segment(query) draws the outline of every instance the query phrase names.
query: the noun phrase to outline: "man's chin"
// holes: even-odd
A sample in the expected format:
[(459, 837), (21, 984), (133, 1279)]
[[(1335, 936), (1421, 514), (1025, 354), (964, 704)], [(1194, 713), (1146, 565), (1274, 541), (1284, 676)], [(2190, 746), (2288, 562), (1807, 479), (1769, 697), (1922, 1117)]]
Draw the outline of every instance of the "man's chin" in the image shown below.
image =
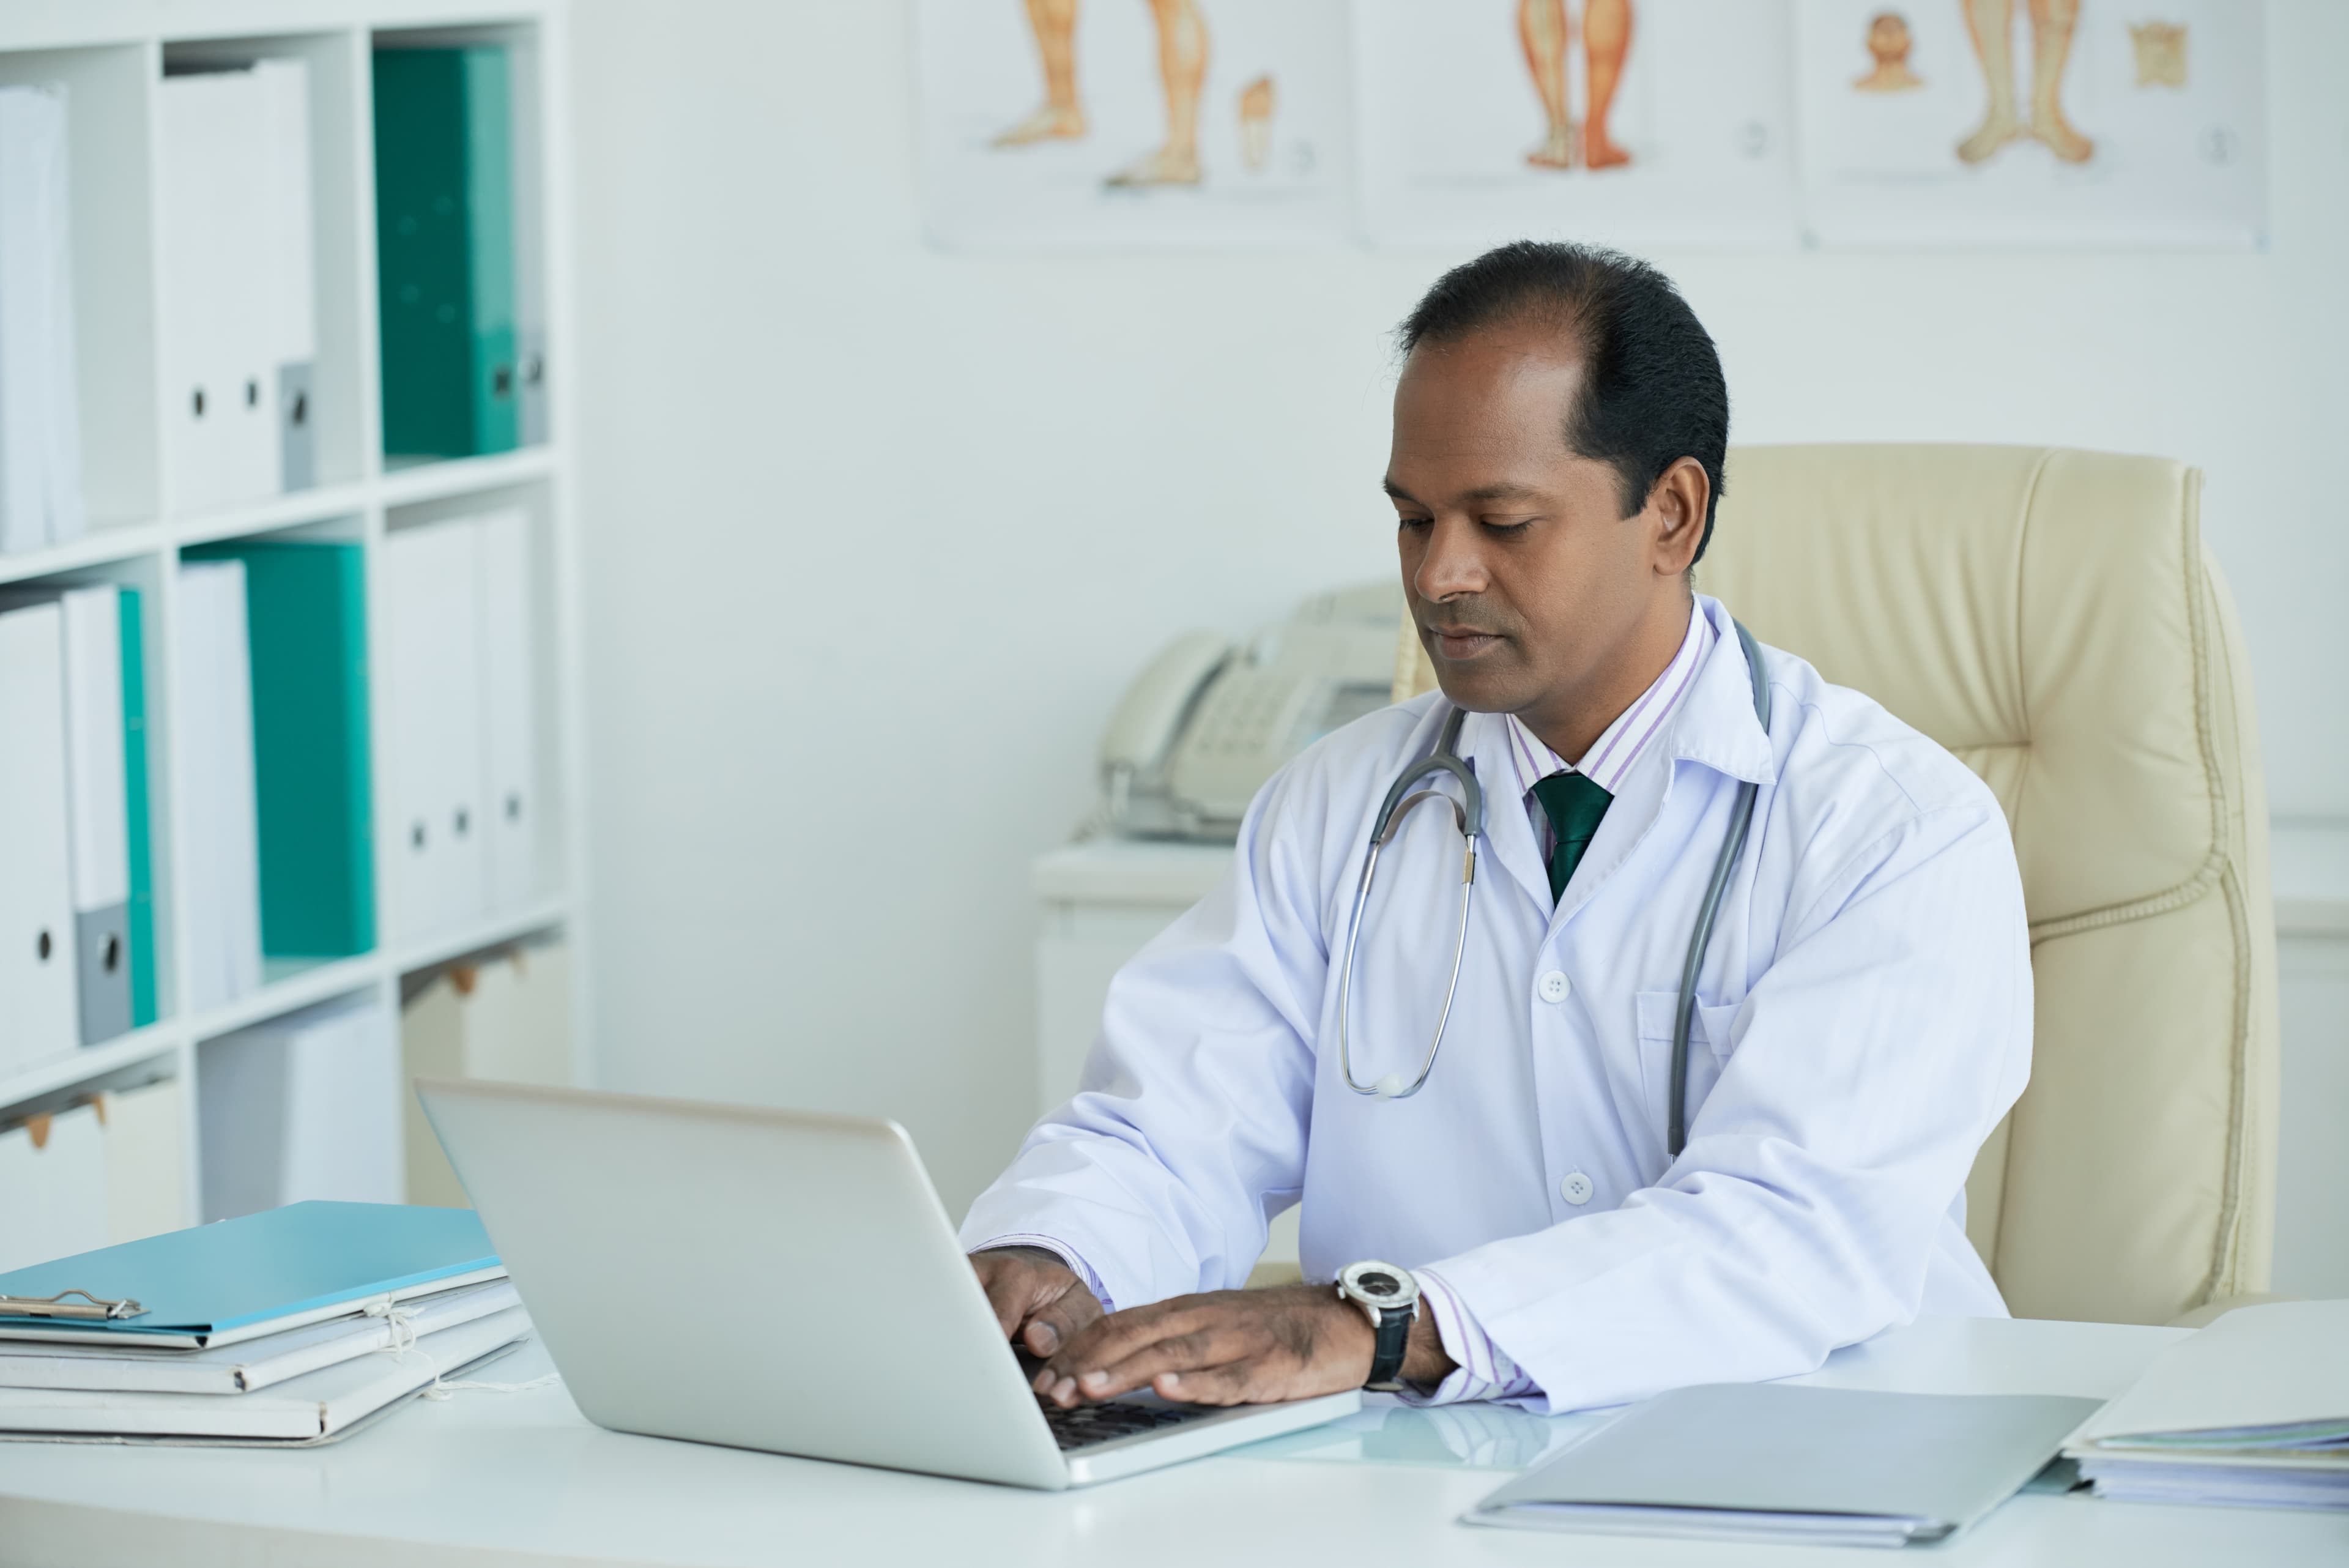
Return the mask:
[(1447, 700), (1456, 707), (1474, 712), (1512, 712), (1523, 708), (1527, 701), (1514, 670), (1486, 667), (1481, 659), (1434, 661), (1438, 685)]

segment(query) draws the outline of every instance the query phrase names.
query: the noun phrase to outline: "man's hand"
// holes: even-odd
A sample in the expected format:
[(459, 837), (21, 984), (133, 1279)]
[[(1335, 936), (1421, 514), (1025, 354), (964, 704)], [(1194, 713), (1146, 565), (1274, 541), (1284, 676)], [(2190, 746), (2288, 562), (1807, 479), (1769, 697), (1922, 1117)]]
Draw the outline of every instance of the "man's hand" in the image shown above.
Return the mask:
[(1102, 1306), (1082, 1281), (1052, 1252), (1025, 1246), (993, 1249), (971, 1254), (969, 1258), (1007, 1338), (1040, 1357), (1048, 1357), (1102, 1317)]
[[(1107, 1315), (1067, 1340), (1034, 1379), (1035, 1391), (1062, 1407), (1111, 1398), (1146, 1386), (1169, 1400), (1217, 1406), (1285, 1401), (1358, 1388), (1368, 1378), (1375, 1348), (1375, 1334), (1363, 1310), (1340, 1299), (1328, 1285), (1300, 1285), (1275, 1289), (1220, 1292), (1185, 1296)], [(1429, 1316), (1423, 1314), (1413, 1325), (1403, 1374), (1414, 1382), (1437, 1383), (1451, 1368)]]

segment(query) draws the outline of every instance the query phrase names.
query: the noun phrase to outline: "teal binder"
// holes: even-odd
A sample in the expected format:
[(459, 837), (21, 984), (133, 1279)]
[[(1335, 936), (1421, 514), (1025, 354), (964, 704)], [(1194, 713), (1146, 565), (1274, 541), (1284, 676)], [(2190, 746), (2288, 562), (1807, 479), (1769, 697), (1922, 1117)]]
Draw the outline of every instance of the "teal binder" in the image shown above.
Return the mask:
[(457, 48), (383, 49), (373, 57), (384, 451), (388, 457), (456, 457), (512, 450), (519, 442), (510, 64), (502, 47), (480, 46)]
[(419, 1294), (504, 1272), (478, 1216), (471, 1210), (311, 1200), (120, 1244), (0, 1274), (0, 1296), (38, 1301), (71, 1292), (103, 1302), (136, 1302), (138, 1315), (79, 1321), (12, 1313), (0, 1305), (0, 1339), (35, 1337), (181, 1348), (241, 1342), (271, 1332), (351, 1313), (374, 1297)]
[(151, 838), (140, 593), (137, 588), (119, 588), (119, 614), (129, 882), (128, 946), (133, 1028), (153, 1023), (158, 1017)]
[(183, 552), (188, 559), (235, 559), (244, 563), (252, 681), (263, 950), (271, 957), (334, 958), (371, 951), (376, 942), (364, 569), (360, 545), (330, 542), (261, 542), (206, 545)]

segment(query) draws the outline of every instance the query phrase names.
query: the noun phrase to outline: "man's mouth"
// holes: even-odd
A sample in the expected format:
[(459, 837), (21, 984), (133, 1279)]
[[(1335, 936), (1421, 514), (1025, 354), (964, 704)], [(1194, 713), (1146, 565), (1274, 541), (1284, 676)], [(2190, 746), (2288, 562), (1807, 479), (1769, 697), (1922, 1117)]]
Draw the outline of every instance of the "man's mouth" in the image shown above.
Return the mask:
[(1433, 651), (1447, 660), (1460, 660), (1473, 658), (1505, 640), (1496, 634), (1469, 627), (1430, 626), (1426, 628), (1433, 644)]

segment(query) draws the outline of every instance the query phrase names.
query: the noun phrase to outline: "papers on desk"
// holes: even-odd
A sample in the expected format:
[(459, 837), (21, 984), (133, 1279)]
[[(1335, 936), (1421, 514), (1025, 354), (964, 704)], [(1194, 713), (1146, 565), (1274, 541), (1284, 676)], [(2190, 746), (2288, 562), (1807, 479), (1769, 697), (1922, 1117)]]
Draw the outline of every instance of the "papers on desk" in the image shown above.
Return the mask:
[(34, 1389), (221, 1396), (249, 1394), (371, 1353), (394, 1351), (412, 1342), (436, 1345), (431, 1336), (515, 1307), (519, 1300), (511, 1282), (501, 1281), (415, 1298), (402, 1304), (398, 1321), (388, 1311), (349, 1315), (246, 1341), (192, 1352), (100, 1345), (0, 1342), (0, 1391)]
[(2048, 1396), (1918, 1395), (1767, 1384), (1703, 1386), (1676, 1390), (1638, 1405), (1586, 1440), (1491, 1494), (1464, 1517), (1470, 1523), (1582, 1532), (1671, 1535), (1751, 1542), (1899, 1546), (1940, 1541), (1972, 1524), (2028, 1482), (2097, 1405), (2095, 1400)]
[(477, 1217), (471, 1210), (358, 1203), (307, 1202), (170, 1233), (0, 1274), (0, 1296), (37, 1299), (73, 1290), (108, 1300), (133, 1299), (143, 1309), (136, 1315), (98, 1322), (0, 1314), (0, 1338), (196, 1350), (236, 1343), (357, 1313), (375, 1301), (399, 1301), (505, 1276)]
[[(304, 1444), (335, 1440), (408, 1397), (521, 1343), (530, 1324), (471, 1210), (316, 1201), (201, 1226), (0, 1275), (0, 1438), (93, 1441)], [(92, 1308), (116, 1307), (127, 1315), (74, 1318), (38, 1315), (45, 1310), (81, 1310), (85, 1296)], [(44, 1299), (74, 1297), (64, 1309), (43, 1308)]]
[(2239, 1309), (2161, 1353), (2135, 1385), (2086, 1424), (2066, 1449), (2099, 1497), (2126, 1501), (2349, 1509), (2349, 1300), (2275, 1303)]
[(202, 1393), (95, 1391), (0, 1387), (0, 1438), (77, 1438), (107, 1441), (257, 1442), (293, 1446), (336, 1440), (410, 1395), (421, 1393), (446, 1376), (475, 1366), (520, 1343), (529, 1334), (528, 1315), (517, 1305), (441, 1331), (412, 1345), (367, 1354), (291, 1378), (264, 1391), (227, 1396)]

